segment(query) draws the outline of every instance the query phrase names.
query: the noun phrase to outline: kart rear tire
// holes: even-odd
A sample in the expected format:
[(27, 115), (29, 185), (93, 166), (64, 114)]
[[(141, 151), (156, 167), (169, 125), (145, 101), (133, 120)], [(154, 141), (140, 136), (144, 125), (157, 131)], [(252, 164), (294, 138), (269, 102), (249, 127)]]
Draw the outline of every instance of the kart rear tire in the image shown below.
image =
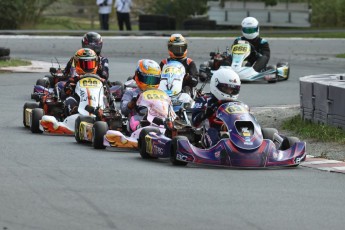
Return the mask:
[(176, 155), (177, 149), (177, 144), (178, 140), (188, 140), (188, 138), (184, 136), (177, 136), (173, 138), (172, 143), (172, 147), (170, 156), (170, 160), (173, 165), (178, 166), (185, 166), (189, 163), (187, 162), (181, 161), (177, 159)]
[(104, 142), (104, 137), (109, 128), (107, 123), (103, 121), (96, 121), (93, 126), (92, 131), (92, 146), (96, 149), (105, 149), (106, 147), (103, 142)]
[(87, 142), (83, 140), (80, 138), (80, 126), (81, 122), (94, 123), (94, 118), (89, 116), (87, 116), (79, 115), (76, 120), (75, 123), (75, 139), (77, 142), (78, 143), (83, 143)]
[(44, 114), (44, 110), (40, 108), (34, 108), (32, 111), (31, 126), (30, 128), (32, 133), (43, 133), (43, 131), (39, 129), (40, 125), (40, 121), (42, 118)]
[(276, 132), (278, 135), (278, 130), (274, 128), (262, 128), (261, 131), (262, 131), (263, 139), (268, 139), (273, 141), (273, 137)]
[(138, 146), (140, 154), (143, 159), (157, 159), (157, 157), (154, 157), (147, 153), (146, 148), (147, 147), (146, 144), (145, 137), (148, 133), (153, 132), (160, 134), (160, 130), (157, 128), (143, 128), (139, 135)]
[(39, 106), (37, 103), (33, 102), (28, 102), (24, 104), (23, 109), (23, 123), (24, 127), (29, 127), (29, 125), (26, 125), (25, 118), (25, 110), (27, 109), (31, 109), (38, 108)]

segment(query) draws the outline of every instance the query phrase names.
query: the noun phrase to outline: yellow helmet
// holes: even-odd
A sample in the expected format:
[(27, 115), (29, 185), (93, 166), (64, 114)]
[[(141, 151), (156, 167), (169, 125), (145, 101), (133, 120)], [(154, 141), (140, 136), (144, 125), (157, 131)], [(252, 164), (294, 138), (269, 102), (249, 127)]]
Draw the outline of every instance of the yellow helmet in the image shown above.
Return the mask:
[(161, 76), (161, 71), (160, 67), (158, 63), (152, 60), (148, 59), (142, 59), (138, 61), (138, 63), (134, 78), (139, 88), (144, 91), (144, 90), (151, 89), (157, 89), (159, 85)]

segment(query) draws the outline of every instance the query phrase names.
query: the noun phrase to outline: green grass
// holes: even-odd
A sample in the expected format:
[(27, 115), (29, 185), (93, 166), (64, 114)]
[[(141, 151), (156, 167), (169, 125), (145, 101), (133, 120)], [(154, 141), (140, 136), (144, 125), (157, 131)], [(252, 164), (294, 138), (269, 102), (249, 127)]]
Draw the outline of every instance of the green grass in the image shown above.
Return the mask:
[(327, 125), (321, 124), (317, 124), (310, 121), (304, 120), (302, 119), (300, 115), (291, 118), (283, 122), (282, 128), (286, 130), (289, 130), (294, 132), (298, 134), (298, 136), (302, 139), (313, 139), (317, 141), (330, 142), (336, 142), (341, 144), (345, 144), (345, 132), (343, 129)]
[(336, 57), (339, 58), (345, 58), (345, 54), (337, 54)]
[(31, 65), (31, 62), (29, 61), (17, 59), (11, 59), (9, 60), (0, 60), (0, 67), (20, 66), (26, 66)]

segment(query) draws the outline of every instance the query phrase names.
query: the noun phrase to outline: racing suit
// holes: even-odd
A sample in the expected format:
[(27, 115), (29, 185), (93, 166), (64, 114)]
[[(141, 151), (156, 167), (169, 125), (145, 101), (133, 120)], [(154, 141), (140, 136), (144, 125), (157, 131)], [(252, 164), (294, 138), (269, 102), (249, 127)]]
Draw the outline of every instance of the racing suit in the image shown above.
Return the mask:
[[(247, 65), (250, 66), (254, 65), (253, 66), (254, 70), (258, 72), (264, 70), (270, 58), (270, 48), (268, 42), (264, 39), (260, 37), (257, 37), (253, 39), (248, 39), (242, 36), (235, 39), (233, 45), (238, 43), (239, 40), (247, 41), (252, 45), (252, 51), (249, 57), (248, 56), (248, 61)], [(254, 47), (255, 50), (253, 50)]]
[(190, 58), (177, 59), (167, 58), (168, 59), (163, 59), (160, 64), (161, 69), (162, 69), (164, 65), (168, 63), (170, 60), (175, 61), (182, 63), (185, 68), (186, 74), (183, 80), (182, 88), (186, 87), (184, 86), (189, 86), (191, 90), (192, 89), (197, 86), (198, 82), (198, 71), (195, 62)]
[(135, 105), (136, 107), (136, 102), (138, 98), (143, 91), (138, 87), (130, 90), (126, 90), (123, 96), (122, 97), (120, 105), (121, 111), (123, 115), (128, 117), (128, 125), (129, 123), (128, 131), (131, 132), (137, 130), (139, 123), (140, 125), (140, 120), (142, 120), (143, 116), (139, 115), (136, 110)]
[[(216, 116), (216, 112), (219, 107), (222, 103), (230, 102), (231, 101), (220, 101), (212, 94), (210, 93), (196, 99), (193, 109), (192, 114), (192, 126), (197, 127), (201, 125), (203, 121), (206, 121), (205, 126), (206, 130), (201, 140), (203, 147), (207, 148), (216, 144), (220, 139), (220, 131), (225, 131), (225, 126)], [(248, 106), (243, 103), (239, 101), (232, 101), (234, 102)]]

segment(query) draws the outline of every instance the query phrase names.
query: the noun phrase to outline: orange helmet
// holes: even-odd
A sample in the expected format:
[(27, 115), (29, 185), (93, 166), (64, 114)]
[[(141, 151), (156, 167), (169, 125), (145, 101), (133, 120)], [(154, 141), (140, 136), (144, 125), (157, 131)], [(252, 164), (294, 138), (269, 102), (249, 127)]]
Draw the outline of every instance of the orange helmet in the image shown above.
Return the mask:
[(144, 91), (148, 89), (157, 89), (159, 85), (161, 76), (161, 71), (160, 67), (158, 63), (152, 60), (148, 59), (142, 59), (138, 61), (138, 63), (134, 78), (139, 88)]
[(169, 54), (172, 59), (181, 59), (186, 57), (187, 55), (187, 42), (185, 38), (180, 34), (172, 34), (168, 42), (168, 48)]
[(96, 53), (92, 49), (86, 48), (82, 48), (77, 51), (74, 56), (74, 60), (76, 71), (78, 75), (83, 75), (87, 73), (89, 73), (96, 74), (98, 66), (98, 57)]

